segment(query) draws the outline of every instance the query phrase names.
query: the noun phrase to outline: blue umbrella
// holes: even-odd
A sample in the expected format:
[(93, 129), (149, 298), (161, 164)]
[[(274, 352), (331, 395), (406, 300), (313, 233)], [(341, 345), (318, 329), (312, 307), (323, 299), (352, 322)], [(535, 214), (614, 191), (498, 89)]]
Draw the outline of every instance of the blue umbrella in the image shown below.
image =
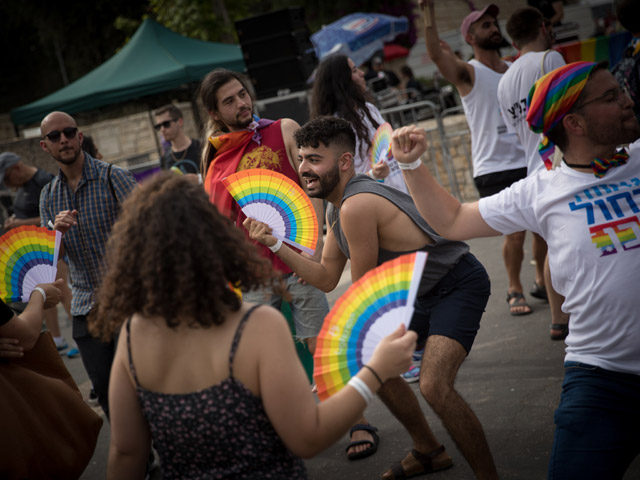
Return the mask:
[(360, 65), (365, 62), (377, 52), (382, 50), (385, 42), (391, 42), (397, 35), (408, 32), (408, 20), (404, 17), (395, 17), (383, 14), (365, 13), (352, 13), (326, 26), (310, 37), (316, 49), (317, 56), (321, 60), (328, 55), (341, 52), (351, 58), (356, 65)]

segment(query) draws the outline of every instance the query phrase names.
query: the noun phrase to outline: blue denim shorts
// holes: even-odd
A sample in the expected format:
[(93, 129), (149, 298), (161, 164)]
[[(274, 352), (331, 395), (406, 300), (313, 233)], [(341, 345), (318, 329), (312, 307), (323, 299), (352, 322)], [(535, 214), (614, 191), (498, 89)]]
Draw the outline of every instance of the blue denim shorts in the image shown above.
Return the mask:
[(617, 372), (578, 362), (569, 361), (564, 364), (565, 372), (560, 403), (555, 413), (555, 423), (556, 427), (548, 474), (549, 480), (568, 479), (584, 480), (597, 479), (622, 479), (626, 470), (640, 451), (640, 375)]
[(429, 335), (442, 335), (458, 341), (469, 354), (480, 325), (480, 321), (490, 296), (490, 281), (484, 266), (470, 253), (466, 253), (458, 262), (431, 290), (417, 299), (415, 305), (415, 311), (408, 328), (418, 333), (418, 348), (424, 345)]

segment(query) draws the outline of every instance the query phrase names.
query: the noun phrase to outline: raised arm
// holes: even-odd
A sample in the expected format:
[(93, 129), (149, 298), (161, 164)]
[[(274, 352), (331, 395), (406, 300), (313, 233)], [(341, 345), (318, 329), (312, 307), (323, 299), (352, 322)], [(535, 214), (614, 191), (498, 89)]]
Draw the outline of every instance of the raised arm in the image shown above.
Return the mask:
[(458, 90), (461, 96), (468, 94), (473, 87), (474, 81), (474, 71), (472, 66), (458, 58), (447, 44), (440, 39), (438, 33), (435, 16), (434, 0), (420, 0), (419, 5), (423, 12), (423, 18), (425, 22), (425, 39), (428, 54), (430, 58), (436, 65), (439, 71), (445, 79), (453, 84)]
[[(421, 161), (418, 167), (411, 170), (403, 169), (404, 178), (416, 205), (424, 219), (442, 236), (451, 240), (465, 240), (473, 238), (502, 235), (493, 229), (485, 222), (480, 213), (477, 201), (472, 203), (461, 203), (439, 184)], [(398, 162), (408, 164), (419, 160), (428, 147), (424, 130), (414, 126), (409, 126), (394, 131), (392, 138), (392, 152)]]
[[(364, 399), (354, 387), (348, 385), (327, 400), (317, 405), (309, 387), (306, 375), (297, 357), (289, 328), (279, 312), (262, 308), (256, 313), (261, 315), (260, 322), (249, 322), (245, 331), (251, 344), (243, 347), (256, 351), (258, 355), (260, 394), (267, 414), (277, 433), (294, 454), (304, 458), (309, 458), (319, 453), (338, 440), (357, 419), (366, 406)], [(381, 341), (368, 364), (383, 381), (401, 374), (410, 364), (411, 350), (415, 348), (416, 337), (414, 332), (406, 332), (404, 326), (400, 326), (396, 331)], [(362, 368), (356, 375), (374, 394), (382, 385), (370, 370)]]

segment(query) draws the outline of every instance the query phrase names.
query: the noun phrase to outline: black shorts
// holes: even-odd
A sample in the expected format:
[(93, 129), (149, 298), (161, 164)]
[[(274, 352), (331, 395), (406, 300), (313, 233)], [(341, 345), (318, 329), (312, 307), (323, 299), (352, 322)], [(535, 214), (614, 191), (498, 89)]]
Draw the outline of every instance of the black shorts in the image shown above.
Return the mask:
[(490, 283), (488, 275), (484, 267), (471, 253), (467, 253), (460, 260), (430, 291), (416, 299), (415, 310), (408, 328), (418, 333), (418, 350), (422, 347), (429, 335), (442, 335), (458, 341), (465, 349), (469, 353), (480, 325), (480, 321), (490, 296)]
[(514, 183), (526, 177), (527, 175), (527, 167), (517, 169), (509, 170), (499, 172), (495, 172), (479, 176), (474, 178), (474, 182), (481, 198), (487, 197), (495, 194), (510, 186)]

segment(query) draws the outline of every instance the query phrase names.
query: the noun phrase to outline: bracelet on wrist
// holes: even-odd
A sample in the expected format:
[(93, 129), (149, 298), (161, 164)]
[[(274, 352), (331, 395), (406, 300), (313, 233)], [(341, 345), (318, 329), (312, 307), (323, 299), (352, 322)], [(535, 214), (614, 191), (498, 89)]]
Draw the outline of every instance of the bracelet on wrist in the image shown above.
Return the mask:
[(370, 403), (373, 398), (373, 394), (371, 390), (364, 381), (354, 375), (347, 384), (351, 386), (361, 395), (364, 400), (366, 405)]
[(42, 295), (43, 299), (43, 303), (46, 303), (47, 297), (45, 291), (40, 287), (36, 287), (32, 290), (31, 295), (36, 291), (38, 292)]
[(364, 366), (362, 367), (367, 369), (373, 374), (380, 384), (382, 386), (384, 382), (382, 380), (375, 370), (371, 367), (368, 365), (362, 365)]
[(283, 243), (282, 240), (278, 239), (276, 243), (272, 246), (267, 247), (274, 253), (277, 253), (280, 249), (281, 248)]
[(413, 162), (409, 163), (402, 163), (398, 162), (398, 165), (401, 170), (414, 170), (418, 168), (422, 163), (422, 160), (419, 158)]

